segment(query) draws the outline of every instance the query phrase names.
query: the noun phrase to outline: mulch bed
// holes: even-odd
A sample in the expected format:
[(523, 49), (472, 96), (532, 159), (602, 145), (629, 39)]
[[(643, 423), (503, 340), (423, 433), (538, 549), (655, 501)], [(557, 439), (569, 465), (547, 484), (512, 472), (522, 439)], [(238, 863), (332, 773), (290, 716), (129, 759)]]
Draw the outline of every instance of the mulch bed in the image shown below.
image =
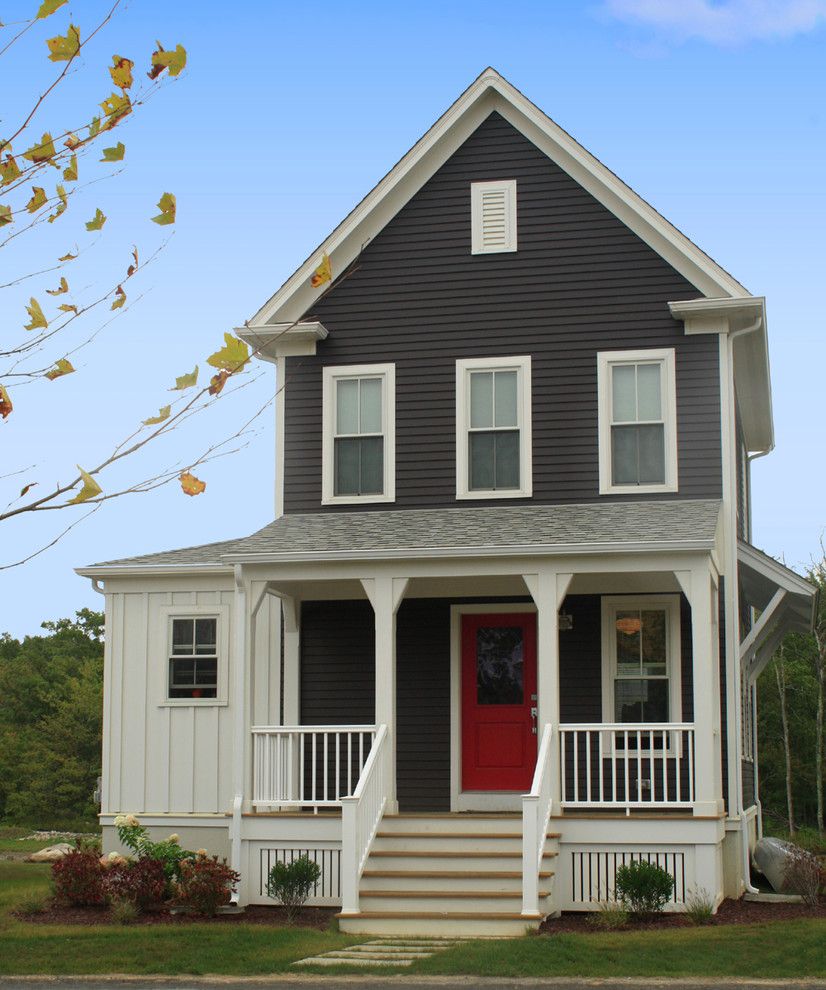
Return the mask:
[[(242, 914), (219, 914), (211, 918), (189, 914), (171, 914), (165, 909), (151, 910), (140, 914), (130, 925), (159, 925), (186, 926), (195, 923), (220, 924), (251, 924), (284, 927), (288, 924), (284, 909), (277, 906), (248, 906)], [(106, 924), (117, 925), (107, 907), (72, 907), (62, 906), (50, 901), (44, 911), (33, 914), (14, 912), (15, 917), (28, 923), (88, 926)], [(318, 908), (308, 907), (299, 911), (292, 923), (293, 926), (326, 930), (339, 908)]]
[[(762, 903), (743, 900), (725, 900), (708, 922), (708, 926), (766, 923), (803, 918), (826, 918), (826, 903), (822, 898), (818, 907), (810, 907), (804, 904), (774, 903)], [(540, 934), (551, 935), (565, 932), (592, 933), (605, 931), (589, 921), (590, 913), (566, 912), (560, 918), (548, 919), (539, 928)], [(641, 931), (694, 926), (687, 914), (665, 914), (660, 916), (641, 920), (632, 920), (620, 931)]]

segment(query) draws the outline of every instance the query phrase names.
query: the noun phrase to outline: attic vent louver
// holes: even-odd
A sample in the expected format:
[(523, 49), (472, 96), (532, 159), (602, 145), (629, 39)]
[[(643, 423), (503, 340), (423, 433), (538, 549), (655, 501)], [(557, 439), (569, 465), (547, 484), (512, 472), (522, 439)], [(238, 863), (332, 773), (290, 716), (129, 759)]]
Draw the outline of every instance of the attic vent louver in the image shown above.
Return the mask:
[(491, 182), (476, 182), (471, 184), (472, 242), (472, 254), (510, 252), (517, 251), (516, 180), (499, 180)]

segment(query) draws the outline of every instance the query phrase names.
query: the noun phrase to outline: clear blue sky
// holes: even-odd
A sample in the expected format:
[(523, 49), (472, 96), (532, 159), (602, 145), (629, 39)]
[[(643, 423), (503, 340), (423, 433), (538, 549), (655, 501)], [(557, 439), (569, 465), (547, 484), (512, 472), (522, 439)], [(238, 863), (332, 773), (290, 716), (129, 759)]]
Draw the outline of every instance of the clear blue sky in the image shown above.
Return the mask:
[[(172, 376), (189, 370), (262, 303), (487, 64), (491, 64), (755, 293), (767, 295), (778, 450), (754, 466), (754, 537), (757, 545), (801, 568), (816, 551), (826, 519), (824, 445), (820, 426), (826, 361), (823, 308), (818, 302), (826, 269), (826, 197), (826, 3), (687, 0), (597, 0), (593, 2), (453, 2), (309, 4), (249, 2), (193, 5), (132, 0), (90, 52), (66, 104), (90, 106), (110, 92), (105, 66), (113, 50), (145, 63), (158, 37), (167, 48), (180, 40), (190, 52), (188, 73), (121, 131), (127, 149), (126, 174), (85, 192), (81, 213), (100, 205), (111, 218), (102, 265), (120, 263), (134, 240), (147, 254), (161, 232), (147, 222), (162, 191), (174, 191), (179, 201), (175, 237), (144, 277), (145, 296), (84, 351), (76, 374), (18, 402), (14, 417), (0, 426), (0, 451), (4, 468), (34, 464), (30, 478), (68, 478), (75, 461), (88, 466), (138, 422), (166, 403)], [(273, 415), (268, 411), (250, 445), (234, 458), (203, 467), (206, 494), (190, 500), (174, 486), (160, 492), (112, 502), (36, 561), (0, 575), (0, 627), (17, 635), (36, 632), (41, 621), (103, 603), (71, 568), (88, 562), (247, 534), (272, 518), (274, 473)], [(61, 513), (48, 513), (1, 529), (0, 563), (18, 557), (68, 524)], [(265, 398), (272, 381), (261, 378), (225, 408), (223, 423), (205, 419), (183, 449), (177, 440), (159, 458), (184, 457)], [(31, 69), (33, 46), (0, 70), (2, 93), (25, 78), (40, 85), (44, 57)], [(97, 2), (76, 0), (52, 18), (49, 27), (64, 30), (69, 17), (89, 25)], [(20, 324), (20, 299), (1, 299), (4, 338)], [(66, 227), (54, 241), (63, 249), (85, 236)]]

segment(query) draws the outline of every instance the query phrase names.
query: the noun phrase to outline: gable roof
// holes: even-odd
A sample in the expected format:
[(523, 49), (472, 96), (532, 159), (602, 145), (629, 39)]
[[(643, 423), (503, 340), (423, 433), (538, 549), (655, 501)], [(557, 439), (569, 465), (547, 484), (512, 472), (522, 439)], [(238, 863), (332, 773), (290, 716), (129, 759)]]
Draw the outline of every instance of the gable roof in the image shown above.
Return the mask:
[(426, 182), (493, 111), (498, 112), (707, 297), (748, 298), (749, 291), (491, 67), (486, 69), (338, 226), (248, 322), (248, 329), (269, 325), (290, 325), (309, 312), (325, 287), (313, 288), (310, 279), (324, 252), (330, 256), (333, 273), (341, 273)]

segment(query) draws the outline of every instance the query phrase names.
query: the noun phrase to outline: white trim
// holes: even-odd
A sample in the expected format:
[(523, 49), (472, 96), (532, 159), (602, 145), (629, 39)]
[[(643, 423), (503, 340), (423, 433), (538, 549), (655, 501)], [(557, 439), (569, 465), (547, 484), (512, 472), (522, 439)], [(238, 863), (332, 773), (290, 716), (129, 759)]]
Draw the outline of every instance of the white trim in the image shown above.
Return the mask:
[(286, 428), (285, 423), (286, 401), (286, 361), (284, 357), (277, 357), (276, 362), (276, 389), (274, 414), (275, 422), (275, 520), (284, 515), (285, 474), (285, 448)]
[(272, 362), (287, 356), (315, 356), (317, 342), (325, 340), (329, 331), (318, 321), (304, 322), (258, 326), (249, 325), (234, 328), (233, 332), (242, 340), (249, 345), (258, 358)]
[(461, 742), (462, 734), (461, 716), (461, 617), (466, 614), (480, 614), (537, 613), (537, 608), (533, 602), (516, 603), (491, 601), (486, 603), (456, 604), (450, 606), (450, 812), (471, 811), (519, 811), (521, 807), (521, 792), (465, 792), (461, 790)]
[[(158, 679), (161, 689), (161, 696), (156, 704), (162, 708), (203, 707), (225, 707), (228, 703), (228, 677), (230, 633), (230, 606), (223, 604), (197, 605), (160, 605), (157, 610), (158, 620), (157, 627), (151, 642), (155, 656), (150, 662), (162, 665), (162, 672)], [(169, 673), (169, 661), (171, 654), (171, 642), (172, 620), (179, 618), (200, 618), (213, 617), (217, 619), (216, 644), (218, 653), (217, 664), (217, 685), (216, 698), (186, 699), (170, 699), (168, 695)]]
[[(671, 348), (597, 352), (599, 460), (599, 494), (641, 494), (678, 491), (678, 463), (675, 350)], [(640, 363), (659, 363), (662, 370), (661, 378), (662, 392), (661, 397), (665, 452), (665, 480), (663, 484), (632, 485), (617, 485), (613, 483), (611, 465), (611, 439), (612, 405), (611, 372), (614, 365), (635, 364)]]
[[(386, 503), (395, 502), (395, 365), (391, 363), (378, 364), (323, 367), (322, 428), (322, 505), (336, 505)], [(384, 471), (383, 490), (382, 494), (335, 496), (334, 491), (334, 458), (335, 384), (338, 379), (372, 377), (382, 379), (382, 425), (384, 441), (383, 467)]]
[[(509, 253), (517, 251), (517, 183), (515, 179), (503, 180), (471, 182), (471, 254)], [(485, 234), (483, 204), (484, 196), (491, 193), (501, 193), (504, 212), (504, 244), (485, 244)]]
[[(456, 359), (456, 499), (461, 500), (527, 498), (532, 496), (532, 416), (531, 361), (531, 355)], [(520, 485), (518, 489), (484, 490), (470, 490), (468, 482), (469, 458), (468, 454), (469, 408), (470, 396), (469, 381), (471, 372), (512, 370), (517, 372), (517, 403), (519, 438), (520, 474)]]
[(614, 707), (614, 679), (616, 675), (616, 641), (613, 635), (614, 626), (611, 615), (618, 609), (662, 609), (666, 610), (667, 632), (667, 676), (669, 684), (669, 704), (668, 723), (682, 723), (682, 669), (680, 615), (680, 599), (678, 595), (668, 594), (626, 595), (603, 596), (601, 600), (601, 641), (602, 723), (617, 723)]

